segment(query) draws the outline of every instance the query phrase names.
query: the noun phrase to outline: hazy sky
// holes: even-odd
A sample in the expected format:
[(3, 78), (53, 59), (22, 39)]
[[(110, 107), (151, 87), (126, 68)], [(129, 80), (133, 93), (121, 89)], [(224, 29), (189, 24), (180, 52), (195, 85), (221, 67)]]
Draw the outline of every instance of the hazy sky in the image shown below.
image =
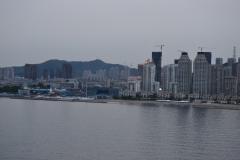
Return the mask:
[(206, 49), (202, 50), (212, 52), (212, 63), (215, 63), (215, 57), (222, 57), (225, 63), (228, 58), (233, 56), (233, 47), (236, 46), (237, 57), (240, 57), (240, 0), (87, 0), (77, 0), (75, 1), (67, 0), (0, 0), (0, 67), (21, 66), (27, 63), (41, 63), (50, 59), (55, 59), (71, 61), (90, 61), (98, 58), (108, 63), (124, 64), (137, 68), (137, 64), (142, 63), (151, 56), (152, 51), (158, 51), (161, 49), (153, 46), (158, 45), (165, 45), (163, 48), (162, 65), (173, 64), (174, 59), (179, 59), (181, 53), (176, 50), (187, 51), (191, 60), (194, 60), (198, 51), (198, 47), (208, 47), (217, 49)]

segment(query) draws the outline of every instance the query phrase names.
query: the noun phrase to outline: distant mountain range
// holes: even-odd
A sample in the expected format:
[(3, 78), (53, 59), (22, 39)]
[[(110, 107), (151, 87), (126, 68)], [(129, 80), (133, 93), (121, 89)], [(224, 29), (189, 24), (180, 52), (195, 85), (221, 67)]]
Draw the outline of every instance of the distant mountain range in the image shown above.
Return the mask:
[[(70, 62), (62, 60), (52, 59), (54, 60), (49, 60), (45, 62), (39, 64), (35, 64), (37, 65), (37, 78), (39, 78), (43, 76), (43, 73), (44, 69), (48, 69), (50, 74), (50, 69), (53, 69), (55, 74), (56, 69), (62, 69), (62, 65), (63, 63), (67, 63), (72, 65), (72, 69), (73, 73), (72, 74), (73, 78), (78, 77), (82, 77), (83, 75), (83, 71), (88, 70), (89, 70), (93, 73), (91, 74), (96, 74), (96, 70), (97, 71), (101, 69), (106, 70), (108, 75), (108, 73), (111, 67), (117, 67), (119, 68), (119, 72), (123, 70), (124, 68), (124, 66), (119, 64), (114, 64), (106, 63), (101, 60), (97, 59), (92, 61), (85, 62), (79, 61), (72, 61)], [(24, 75), (24, 66), (19, 66), (21, 67), (14, 67), (14, 74), (23, 77)], [(131, 68), (130, 71), (130, 75), (133, 76), (137, 76), (137, 69), (135, 68)]]

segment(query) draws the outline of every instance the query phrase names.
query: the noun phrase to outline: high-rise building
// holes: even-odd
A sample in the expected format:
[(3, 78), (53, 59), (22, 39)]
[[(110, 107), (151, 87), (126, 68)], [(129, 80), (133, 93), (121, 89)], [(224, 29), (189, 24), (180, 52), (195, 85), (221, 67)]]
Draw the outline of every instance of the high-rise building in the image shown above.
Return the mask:
[(230, 73), (232, 68), (227, 66), (226, 65), (223, 69), (223, 77), (230, 76)]
[(36, 80), (37, 74), (37, 65), (33, 64), (25, 64), (24, 71), (24, 75), (25, 79), (29, 79)]
[(156, 67), (155, 73), (156, 71), (155, 76), (155, 81), (159, 82), (160, 86), (161, 84), (160, 85), (161, 81), (161, 64), (162, 56), (162, 52), (152, 52), (152, 60)]
[(189, 53), (183, 52), (182, 53), (178, 63), (178, 71), (177, 82), (178, 92), (184, 93), (185, 95), (189, 95), (190, 93), (190, 87), (192, 79), (192, 61), (189, 59), (188, 54)]
[(240, 56), (238, 59), (238, 63), (240, 63)]
[(146, 63), (145, 65), (144, 63), (143, 70), (143, 79), (142, 77), (143, 85), (143, 90), (146, 91), (154, 91), (158, 92), (159, 88), (159, 82), (156, 82), (155, 79), (155, 70), (156, 66), (152, 63)]
[(143, 74), (143, 68), (144, 64), (138, 64), (138, 76), (142, 78)]
[(0, 66), (0, 80), (2, 77), (2, 68)]
[(224, 93), (228, 95), (235, 96), (237, 93), (237, 81), (236, 77), (230, 76), (226, 76), (228, 77), (224, 77)]
[(209, 92), (207, 92), (208, 86), (208, 64), (209, 64), (205, 55), (204, 52), (198, 52), (196, 57), (193, 63), (193, 93), (198, 94), (201, 96), (205, 95)]
[(100, 80), (106, 77), (106, 73), (107, 73), (105, 69), (104, 70), (100, 69), (101, 70), (96, 71), (96, 73), (98, 77)]
[(44, 79), (48, 79), (48, 69), (44, 69), (43, 77)]
[(127, 66), (125, 66), (124, 69), (124, 78), (126, 79), (130, 77), (130, 68)]
[(222, 65), (223, 63), (223, 59), (221, 58), (216, 58), (216, 65)]
[(174, 62), (174, 64), (178, 64), (179, 60), (180, 59), (175, 59)]
[(91, 71), (89, 69), (88, 71), (86, 70), (84, 71), (83, 72), (83, 78), (90, 78), (91, 76)]
[(238, 63), (238, 65), (236, 67), (236, 71), (237, 85), (237, 94), (240, 95), (240, 63)]
[(178, 68), (178, 64), (172, 64), (168, 65), (165, 65), (163, 68), (163, 90), (165, 91), (169, 91), (171, 93), (176, 94), (177, 92), (177, 78)]
[(62, 78), (68, 79), (66, 78), (72, 78), (72, 65), (71, 64), (63, 63), (62, 66)]
[(4, 68), (0, 68), (0, 77), (3, 77), (11, 79), (15, 78), (14, 77), (14, 68), (12, 67), (6, 67)]
[(236, 59), (234, 58), (228, 58), (228, 66), (231, 67), (232, 67), (233, 64), (236, 63)]
[(224, 76), (223, 65), (209, 65), (209, 67), (208, 74), (211, 75), (207, 77), (209, 77), (209, 94), (212, 95), (216, 94), (223, 93), (223, 78)]
[(232, 66), (232, 76), (237, 77), (237, 67), (239, 63), (234, 63)]
[(109, 74), (109, 78), (119, 78), (119, 69), (117, 66), (116, 68), (112, 67), (113, 68), (110, 68)]
[(4, 68), (4, 77), (9, 78), (10, 78), (10, 74), (9, 76), (10, 72), (9, 67), (5, 67), (7, 68)]
[[(143, 78), (143, 68), (144, 64), (138, 64), (138, 77)], [(141, 80), (140, 84), (140, 88), (143, 89), (143, 86), (142, 88), (143, 84)]]
[(208, 64), (211, 64), (211, 60), (212, 54), (211, 52), (201, 52), (204, 53), (205, 56), (208, 62)]
[(14, 68), (12, 67), (10, 67), (10, 78), (13, 79), (14, 79)]
[(228, 67), (230, 67), (230, 76), (232, 76), (232, 68), (234, 63), (236, 63), (236, 58), (228, 58)]
[(56, 69), (56, 78), (61, 78), (62, 76), (61, 77), (61, 73), (60, 69)]
[(52, 68), (50, 71), (50, 78), (54, 78), (54, 70)]

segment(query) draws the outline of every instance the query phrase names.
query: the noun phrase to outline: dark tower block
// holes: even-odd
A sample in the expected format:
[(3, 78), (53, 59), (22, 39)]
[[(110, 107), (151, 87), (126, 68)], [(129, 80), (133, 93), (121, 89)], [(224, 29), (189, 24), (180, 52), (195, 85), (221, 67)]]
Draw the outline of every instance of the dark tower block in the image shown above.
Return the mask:
[(29, 79), (36, 80), (37, 74), (37, 65), (33, 64), (25, 64), (24, 71), (24, 75), (25, 79)]
[(44, 69), (43, 77), (44, 79), (48, 79), (48, 69)]
[(54, 78), (54, 70), (52, 68), (50, 71), (50, 78)]
[(207, 58), (208, 64), (212, 65), (211, 64), (211, 61), (212, 53), (210, 52), (203, 52), (206, 58)]
[(56, 69), (56, 78), (61, 78), (61, 71), (58, 69)]
[(161, 64), (162, 56), (162, 52), (152, 52), (152, 60), (156, 67), (155, 80), (156, 81), (160, 83), (161, 86)]
[(62, 78), (68, 79), (66, 78), (72, 78), (72, 65), (71, 64), (63, 63), (62, 66)]

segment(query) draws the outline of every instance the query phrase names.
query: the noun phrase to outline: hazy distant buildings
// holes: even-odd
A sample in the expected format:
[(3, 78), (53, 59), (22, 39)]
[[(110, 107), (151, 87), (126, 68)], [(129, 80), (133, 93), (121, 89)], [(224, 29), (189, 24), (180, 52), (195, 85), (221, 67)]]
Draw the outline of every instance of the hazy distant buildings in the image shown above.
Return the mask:
[(223, 59), (221, 58), (216, 58), (216, 65), (222, 65), (223, 63)]
[(4, 76), (4, 77), (12, 79), (14, 78), (14, 68), (12, 67), (5, 67), (7, 68), (3, 68), (5, 69)]
[(14, 79), (14, 68), (12, 67), (7, 67), (3, 68), (0, 68), (0, 77), (6, 77), (4, 78)]
[(101, 80), (105, 78), (106, 76), (107, 78), (107, 72), (104, 68), (104, 70), (100, 69), (101, 70), (96, 71), (97, 76), (99, 80)]
[(50, 78), (54, 78), (54, 70), (52, 68), (50, 71)]
[(24, 71), (24, 77), (25, 79), (29, 79), (36, 80), (37, 74), (37, 65), (33, 64), (25, 64)]
[(193, 63), (193, 93), (202, 96), (207, 94), (208, 80), (208, 64), (209, 64), (205, 55), (204, 52), (198, 52), (196, 57)]
[(152, 52), (152, 60), (156, 67), (155, 73), (156, 71), (155, 76), (155, 81), (159, 82), (160, 86), (161, 84), (160, 85), (161, 81), (161, 64), (162, 56), (162, 52)]
[(130, 77), (130, 68), (128, 66), (124, 66), (124, 71), (123, 69), (120, 73), (120, 78), (126, 79)]
[(44, 69), (43, 76), (44, 79), (48, 79), (48, 69)]
[(54, 77), (59, 78), (63, 77), (61, 76), (61, 72), (60, 69), (56, 69), (56, 76)]
[(116, 68), (112, 67), (113, 68), (110, 68), (109, 74), (109, 78), (114, 78), (112, 79), (117, 78), (115, 79), (119, 78), (119, 69), (117, 66)]
[(88, 71), (86, 70), (84, 71), (83, 72), (83, 78), (90, 78), (91, 72), (89, 69)]
[(188, 54), (189, 53), (183, 52), (182, 52), (181, 56), (178, 62), (178, 67), (177, 84), (178, 92), (183, 93), (186, 95), (189, 95), (190, 93), (190, 86), (192, 79), (192, 61), (189, 59)]
[(71, 64), (63, 63), (62, 66), (62, 78), (68, 79), (66, 78), (72, 78), (72, 65)]

